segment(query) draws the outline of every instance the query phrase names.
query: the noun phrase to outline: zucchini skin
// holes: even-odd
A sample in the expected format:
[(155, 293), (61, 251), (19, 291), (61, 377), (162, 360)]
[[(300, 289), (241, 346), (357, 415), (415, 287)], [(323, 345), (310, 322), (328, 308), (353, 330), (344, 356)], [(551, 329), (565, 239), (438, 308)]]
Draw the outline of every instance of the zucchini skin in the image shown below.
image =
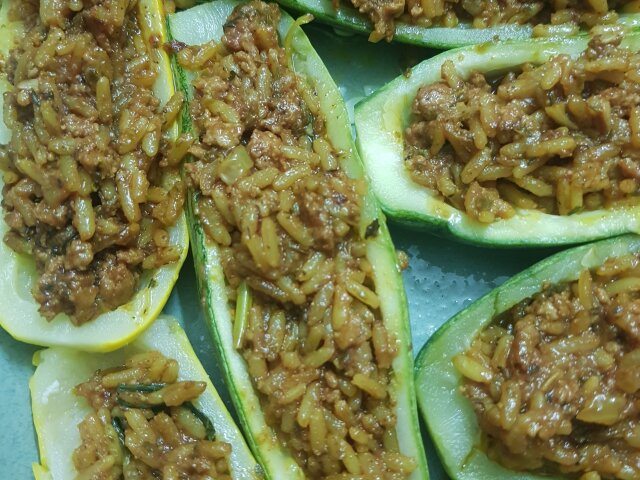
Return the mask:
[[(201, 299), (222, 371), (238, 416), (254, 454), (263, 467), (267, 478), (275, 479), (305, 479), (301, 469), (278, 442), (273, 431), (266, 425), (259, 401), (247, 372), (243, 357), (233, 348), (232, 322), (224, 289), (224, 275), (220, 265), (218, 248), (207, 238), (195, 210), (198, 195), (192, 191), (188, 196), (188, 216), (192, 248)], [(397, 313), (393, 316), (384, 314), (385, 322), (393, 321), (391, 330), (399, 336), (398, 369), (394, 360), (395, 382), (400, 387), (396, 390), (398, 405), (398, 435), (403, 453), (416, 459), (417, 468), (411, 476), (411, 480), (428, 479), (428, 471), (419, 428), (413, 381), (413, 363), (406, 297), (389, 232), (371, 193), (366, 196), (363, 215), (379, 219), (379, 233), (371, 243), (370, 254), (382, 260), (380, 269), (386, 269), (380, 290), (388, 292), (389, 297), (382, 308)], [(352, 138), (346, 109), (335, 84), (300, 27), (297, 27), (293, 37), (294, 63), (301, 74), (312, 72), (313, 78), (308, 79), (317, 90), (322, 110), (328, 120), (328, 134), (337, 149), (347, 152), (343, 167), (351, 177), (362, 177), (363, 169)], [(196, 24), (216, 21), (210, 29), (219, 33), (230, 11), (239, 3), (233, 0), (219, 0), (209, 6), (207, 12), (203, 9), (192, 15)], [(189, 75), (174, 63), (175, 75), (188, 98), (191, 98)], [(279, 27), (280, 38), (284, 38), (294, 21), (284, 14)], [(187, 43), (182, 35), (176, 35), (175, 19), (169, 16), (169, 27), (172, 38)], [(183, 130), (190, 130), (192, 125), (186, 113), (182, 123)], [(200, 25), (189, 24), (192, 30), (199, 31)], [(187, 11), (177, 15), (191, 14)]]
[(544, 282), (560, 283), (575, 280), (582, 269), (595, 267), (603, 263), (608, 257), (640, 252), (640, 236), (631, 234), (584, 245), (558, 253), (545, 259), (511, 278), (454, 316), (435, 332), (422, 348), (416, 360), (416, 387), (420, 412), (447, 473), (455, 480), (471, 480), (481, 478), (501, 480), (541, 480), (555, 478), (562, 480), (567, 477), (552, 477), (523, 472), (511, 471), (490, 460), (480, 448), (480, 428), (470, 403), (458, 389), (462, 377), (455, 369), (452, 362), (454, 356), (467, 350), (473, 339), (481, 330), (489, 325), (494, 317), (507, 310), (523, 299), (527, 298), (542, 290)]
[[(18, 254), (9, 248), (2, 239), (8, 228), (2, 215), (0, 219), (0, 318), (0, 325), (16, 340), (43, 346), (66, 346), (87, 351), (108, 352), (134, 340), (161, 312), (169, 297), (187, 255), (189, 242), (185, 212), (169, 230), (171, 243), (180, 248), (180, 257), (176, 261), (149, 272), (140, 280), (139, 289), (127, 303), (114, 310), (103, 313), (91, 321), (79, 327), (74, 327), (66, 315), (59, 315), (49, 323), (38, 312), (39, 306), (30, 291), (31, 283), (35, 274), (35, 264), (33, 258)], [(137, 16), (142, 36), (148, 43), (153, 35), (162, 43), (166, 38), (164, 7), (161, 0), (140, 0), (137, 5)], [(20, 2), (16, 0), (0, 0), (0, 53), (8, 59), (8, 53), (24, 35), (24, 27), (18, 22), (9, 21), (7, 17), (9, 9)], [(153, 88), (155, 96), (167, 101), (175, 91), (168, 54), (161, 48), (150, 48), (152, 60), (159, 68), (159, 78)], [(10, 140), (11, 133), (0, 119), (0, 142), (5, 143)], [(0, 76), (0, 93), (11, 87), (3, 72)], [(0, 177), (0, 201), (2, 197), (3, 181)], [(177, 124), (170, 133), (177, 135)], [(0, 94), (0, 111), (4, 102)]]
[[(454, 28), (438, 27), (422, 27), (398, 21), (393, 39), (398, 42), (439, 49), (448, 49), (488, 42), (511, 40), (522, 40), (531, 38), (533, 30), (530, 25), (504, 25), (482, 29), (475, 29), (466, 23)], [(337, 27), (367, 35), (373, 30), (372, 25), (368, 18), (350, 5), (342, 4), (337, 11), (332, 4), (332, 0), (277, 0), (283, 7), (298, 12), (311, 13), (321, 22)], [(640, 14), (621, 14), (619, 22), (634, 28), (640, 26)]]
[[(446, 60), (452, 60), (463, 77), (475, 70), (483, 72), (502, 72), (526, 62), (541, 63), (559, 53), (578, 55), (587, 47), (588, 37), (581, 36), (565, 39), (551, 39), (519, 41), (471, 46), (447, 51), (422, 62), (405, 75), (399, 76), (357, 104), (355, 108), (355, 127), (357, 135), (357, 145), (375, 193), (384, 212), (395, 222), (470, 244), (498, 248), (546, 247), (577, 244), (632, 232), (640, 232), (640, 207), (628, 207), (611, 210), (598, 210), (566, 216), (549, 215), (533, 210), (518, 210), (513, 218), (484, 225), (472, 219), (465, 213), (433, 197), (427, 189), (412, 181), (405, 171), (403, 160), (404, 148), (404, 129), (409, 120), (411, 104), (420, 86), (440, 81), (440, 67)], [(640, 50), (640, 34), (626, 35), (623, 45), (635, 51)]]

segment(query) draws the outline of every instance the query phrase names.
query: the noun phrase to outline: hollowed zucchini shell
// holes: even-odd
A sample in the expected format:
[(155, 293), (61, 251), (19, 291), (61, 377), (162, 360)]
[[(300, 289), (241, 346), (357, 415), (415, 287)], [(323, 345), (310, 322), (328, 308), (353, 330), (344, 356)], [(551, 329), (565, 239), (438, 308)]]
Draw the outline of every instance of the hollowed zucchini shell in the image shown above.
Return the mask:
[[(404, 131), (410, 120), (411, 105), (420, 86), (441, 81), (441, 64), (452, 59), (458, 72), (465, 78), (473, 71), (489, 74), (503, 73), (527, 63), (541, 64), (557, 54), (579, 55), (588, 45), (588, 37), (576, 37), (571, 39), (513, 42), (481, 45), (448, 51), (424, 61), (405, 74), (393, 80), (356, 105), (355, 112), (355, 124), (358, 148), (373, 189), (385, 213), (395, 221), (474, 244), (501, 247), (549, 246), (580, 243), (632, 232), (640, 232), (640, 207), (623, 207), (610, 210), (587, 211), (566, 216), (551, 215), (535, 210), (516, 209), (516, 215), (509, 219), (483, 224), (471, 218), (465, 213), (438, 199), (426, 188), (413, 181), (404, 165)], [(626, 35), (622, 46), (635, 50), (640, 49), (640, 35)]]
[(596, 268), (608, 258), (640, 252), (640, 237), (635, 235), (625, 235), (561, 252), (544, 260), (515, 276), (477, 301), (444, 324), (429, 340), (418, 355), (416, 362), (416, 388), (421, 415), (427, 426), (437, 451), (448, 474), (455, 480), (493, 479), (498, 480), (545, 480), (562, 478), (508, 470), (490, 459), (480, 447), (481, 431), (471, 403), (460, 391), (462, 377), (452, 364), (454, 356), (463, 353), (470, 348), (472, 340), (499, 315), (523, 300), (543, 290), (545, 283), (554, 284), (575, 281), (582, 270)]
[[(194, 211), (195, 193), (190, 194), (189, 220), (193, 255), (205, 313), (231, 396), (242, 426), (256, 457), (264, 468), (269, 479), (304, 479), (304, 474), (293, 458), (279, 442), (274, 432), (267, 424), (242, 355), (233, 347), (232, 322), (218, 247), (207, 237)], [(381, 308), (386, 327), (398, 337), (398, 355), (393, 363), (394, 375), (392, 396), (396, 399), (397, 433), (401, 452), (415, 459), (417, 466), (410, 480), (428, 479), (428, 471), (418, 423), (413, 383), (413, 363), (407, 305), (401, 275), (397, 266), (395, 252), (383, 216), (377, 207), (374, 198), (369, 194), (366, 199), (363, 214), (366, 225), (377, 218), (380, 226), (378, 235), (369, 239), (368, 256), (375, 272), (376, 291), (380, 292)], [(351, 136), (351, 129), (344, 103), (334, 82), (301, 28), (296, 26), (292, 41), (293, 62), (296, 73), (305, 77), (312, 88), (316, 90), (322, 111), (327, 121), (327, 133), (335, 149), (345, 153), (341, 165), (350, 176), (360, 178), (364, 173)], [(239, 3), (232, 0), (220, 0), (201, 5), (168, 17), (170, 34), (173, 39), (193, 45), (221, 38), (223, 25), (231, 11)], [(177, 67), (176, 76), (187, 95), (191, 98), (190, 74)], [(283, 15), (278, 29), (282, 40), (294, 23), (288, 15)], [(191, 130), (190, 120), (185, 118), (183, 129)]]
[[(461, 22), (456, 28), (438, 27), (423, 27), (396, 20), (396, 27), (393, 39), (400, 42), (433, 48), (446, 49), (488, 42), (531, 38), (533, 29), (531, 25), (508, 24), (481, 29), (473, 28), (469, 23)], [(333, 6), (335, 2), (331, 0), (276, 0), (283, 6), (298, 12), (308, 12), (313, 14), (318, 20), (344, 29), (366, 34), (372, 33), (373, 27), (368, 17), (360, 13), (349, 4), (348, 0), (342, 0), (338, 9)], [(640, 15), (634, 12), (639, 11), (637, 6), (629, 12), (621, 11), (618, 23), (634, 28), (640, 25)]]

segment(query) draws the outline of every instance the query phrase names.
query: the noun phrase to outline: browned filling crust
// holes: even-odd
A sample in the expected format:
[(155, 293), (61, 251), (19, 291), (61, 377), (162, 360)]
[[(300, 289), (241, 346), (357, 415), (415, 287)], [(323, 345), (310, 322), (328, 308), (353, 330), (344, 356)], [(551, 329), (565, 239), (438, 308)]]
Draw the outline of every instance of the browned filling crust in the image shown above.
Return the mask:
[(16, 2), (11, 16), (30, 25), (26, 35), (7, 61), (8, 79), (15, 88), (4, 96), (4, 120), (12, 134), (9, 145), (0, 147), (0, 168), (5, 171), (3, 197), (4, 219), (10, 230), (3, 239), (14, 251), (34, 256), (39, 277), (33, 291), (42, 315), (50, 320), (60, 313), (68, 314), (75, 324), (82, 324), (129, 301), (137, 289), (140, 273), (179, 259), (180, 250), (170, 244), (168, 230), (181, 214), (185, 192), (176, 167), (181, 159), (172, 149), (166, 134), (179, 112), (183, 97), (177, 94), (163, 109), (151, 89), (158, 76), (154, 53), (145, 47), (135, 15), (135, 2), (86, 0), (78, 2), (43, 1), (39, 2)]
[(215, 432), (211, 421), (192, 404), (206, 390), (206, 383), (197, 381), (178, 381), (179, 365), (175, 360), (166, 358), (157, 351), (134, 354), (123, 366), (96, 371), (88, 381), (77, 386), (74, 391), (76, 395), (86, 398), (93, 410), (79, 425), (81, 444), (73, 453), (73, 460), (79, 479), (123, 480), (181, 479), (198, 480), (231, 480), (229, 465), (230, 444), (215, 440)]
[(383, 324), (372, 268), (367, 259), (367, 235), (377, 235), (377, 222), (366, 225), (361, 213), (366, 185), (347, 176), (340, 166), (342, 153), (335, 150), (326, 134), (324, 119), (309, 84), (291, 70), (287, 52), (279, 46), (277, 26), (281, 15), (277, 6), (254, 1), (236, 8), (225, 25), (222, 43), (183, 49), (177, 56), (184, 67), (199, 71), (191, 111), (200, 142), (191, 148), (196, 160), (186, 167), (198, 195), (197, 212), (207, 234), (218, 246), (235, 317), (236, 344), (245, 359), (268, 423), (310, 478), (342, 478), (346, 475), (392, 479), (406, 478), (415, 467), (415, 461), (400, 454), (395, 433), (395, 402), (390, 392), (391, 364), (397, 352), (396, 340)]
[(476, 338), (468, 352), (454, 358), (455, 367), (466, 377), (461, 390), (472, 402), (483, 432), (485, 446), (490, 456), (511, 469), (536, 471), (552, 474), (560, 473), (584, 480), (615, 479), (640, 479), (640, 255), (628, 255), (610, 259), (593, 271), (583, 270), (578, 280), (569, 284), (549, 286), (533, 298), (524, 300), (502, 315)]
[(575, 59), (565, 55), (558, 55), (540, 66), (524, 65), (520, 74), (510, 73), (498, 79), (491, 79), (480, 73), (472, 73), (467, 80), (460, 78), (452, 61), (445, 62), (442, 67), (442, 81), (420, 88), (412, 106), (413, 118), (405, 133), (405, 163), (412, 180), (430, 189), (441, 199), (484, 223), (512, 217), (516, 208), (535, 209), (554, 215), (566, 215), (582, 211), (637, 204), (640, 172), (640, 55), (620, 47), (620, 36), (612, 36), (606, 43), (599, 37), (594, 38), (585, 52)]
[[(590, 27), (598, 24), (613, 23), (618, 19), (618, 13), (625, 5), (636, 3), (632, 0), (504, 0), (351, 0), (352, 5), (362, 13), (368, 15), (375, 28), (370, 37), (373, 42), (384, 38), (391, 40), (395, 32), (395, 23), (396, 19), (428, 28), (433, 26), (454, 28), (461, 22), (470, 23), (473, 28), (485, 28), (508, 24), (557, 25)], [(333, 3), (340, 4), (338, 0)]]

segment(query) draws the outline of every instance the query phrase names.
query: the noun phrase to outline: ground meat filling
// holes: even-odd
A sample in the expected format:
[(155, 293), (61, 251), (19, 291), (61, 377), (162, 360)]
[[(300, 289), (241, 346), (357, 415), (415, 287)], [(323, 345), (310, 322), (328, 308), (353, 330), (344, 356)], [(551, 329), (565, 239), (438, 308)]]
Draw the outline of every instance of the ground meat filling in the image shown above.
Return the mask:
[(309, 478), (342, 478), (346, 475), (392, 479), (406, 478), (415, 467), (415, 461), (400, 454), (395, 431), (395, 402), (390, 393), (391, 364), (397, 353), (396, 341), (383, 324), (365, 237), (377, 235), (377, 223), (364, 221), (362, 209), (366, 186), (362, 181), (351, 179), (340, 168), (341, 153), (335, 150), (327, 136), (315, 93), (291, 68), (287, 52), (279, 46), (277, 27), (280, 16), (278, 6), (252, 2), (236, 8), (225, 25), (222, 42), (180, 50), (177, 57), (184, 67), (198, 71), (191, 111), (199, 141), (190, 149), (196, 159), (186, 167), (198, 195), (197, 212), (207, 234), (219, 247), (234, 317), (234, 342), (245, 359), (267, 420)]
[[(470, 23), (473, 28), (484, 28), (507, 24), (530, 24), (542, 27), (562, 25), (565, 30), (569, 27), (576, 32), (579, 26), (591, 27), (598, 24), (613, 23), (618, 19), (618, 11), (623, 11), (628, 4), (630, 11), (637, 11), (636, 1), (632, 0), (547, 0), (540, 1), (522, 0), (375, 0), (351, 0), (352, 4), (362, 13), (368, 15), (375, 27), (370, 37), (373, 42), (384, 38), (391, 40), (395, 32), (395, 21), (399, 19), (407, 23), (414, 24), (428, 28), (433, 26), (454, 28), (461, 22)], [(546, 29), (534, 29), (534, 34), (545, 34)]]
[(178, 114), (183, 96), (177, 95), (163, 108), (153, 94), (152, 87), (158, 75), (157, 66), (142, 39), (135, 13), (135, 2), (111, 0), (107, 1), (45, 2), (23, 2), (9, 15), (29, 25), (28, 31), (18, 47), (12, 51), (7, 63), (8, 79), (15, 88), (4, 96), (4, 121), (13, 134), (8, 145), (0, 147), (0, 169), (4, 170), (3, 208), (5, 221), (9, 229), (3, 240), (16, 252), (34, 256), (39, 277), (32, 290), (42, 315), (49, 320), (61, 313), (67, 314), (75, 324), (82, 324), (129, 301), (136, 290), (142, 272), (177, 260), (181, 251), (170, 244), (168, 230), (181, 214), (184, 197), (184, 189), (177, 170), (178, 161), (165, 134)]
[(490, 456), (511, 469), (540, 471), (549, 474), (564, 474), (584, 480), (615, 479), (630, 480), (640, 478), (640, 274), (640, 257), (636, 254), (610, 259), (593, 271), (584, 270), (575, 282), (547, 287), (539, 294), (518, 304), (501, 316), (475, 339), (469, 351), (454, 358), (454, 365), (465, 376), (462, 391), (472, 403), (483, 432), (485, 446)]
[(211, 421), (192, 404), (206, 390), (206, 383), (197, 381), (178, 381), (179, 365), (175, 360), (166, 358), (157, 351), (134, 354), (123, 366), (96, 371), (88, 381), (75, 387), (74, 394), (86, 398), (93, 411), (78, 425), (82, 444), (73, 452), (73, 460), (79, 479), (124, 480), (158, 479), (231, 480), (229, 466), (230, 444), (215, 440), (215, 432)]
[(421, 87), (412, 105), (413, 117), (405, 135), (405, 165), (413, 181), (432, 190), (438, 197), (483, 223), (513, 217), (516, 208), (535, 209), (554, 215), (566, 215), (587, 210), (605, 209), (638, 204), (640, 180), (640, 55), (619, 46), (621, 35), (613, 33), (607, 39), (595, 37), (585, 52), (575, 59), (562, 54), (539, 66), (524, 65), (521, 74), (511, 73), (498, 79), (491, 79), (479, 73), (472, 73), (466, 81), (458, 75), (452, 61), (446, 61), (442, 67), (442, 82)]

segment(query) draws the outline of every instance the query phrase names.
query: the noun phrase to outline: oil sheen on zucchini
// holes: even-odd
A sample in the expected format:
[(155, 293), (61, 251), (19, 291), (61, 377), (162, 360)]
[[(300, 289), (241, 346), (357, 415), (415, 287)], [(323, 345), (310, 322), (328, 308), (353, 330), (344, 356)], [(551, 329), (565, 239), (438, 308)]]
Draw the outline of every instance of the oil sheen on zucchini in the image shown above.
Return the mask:
[(75, 478), (77, 474), (71, 460), (73, 451), (80, 445), (80, 435), (77, 426), (91, 409), (88, 403), (73, 393), (72, 389), (77, 385), (88, 380), (96, 370), (119, 366), (132, 355), (149, 351), (158, 351), (166, 357), (177, 360), (180, 369), (179, 380), (195, 380), (207, 382), (207, 388), (196, 402), (196, 406), (212, 423), (216, 433), (216, 439), (232, 444), (230, 465), (234, 479), (262, 479), (261, 472), (242, 436), (199, 361), (185, 333), (177, 322), (169, 317), (161, 316), (148, 330), (128, 346), (107, 354), (89, 354), (66, 348), (56, 347), (36, 352), (33, 363), (37, 368), (30, 381), (34, 424), (38, 438), (40, 463), (33, 463), (34, 476), (38, 480), (56, 479), (63, 480)]
[[(189, 218), (193, 251), (202, 299), (213, 338), (240, 421), (255, 455), (270, 479), (285, 479), (304, 478), (304, 474), (293, 458), (278, 441), (275, 434), (267, 424), (242, 355), (234, 347), (232, 318), (230, 313), (219, 249), (206, 235), (193, 209), (196, 198), (191, 194)], [(379, 234), (369, 239), (367, 250), (370, 263), (374, 266), (377, 291), (385, 293), (381, 298), (381, 307), (386, 328), (398, 336), (398, 354), (393, 363), (393, 380), (397, 419), (396, 431), (402, 453), (415, 459), (417, 467), (410, 478), (414, 480), (429, 478), (418, 425), (413, 391), (411, 343), (405, 294), (396, 261), (395, 252), (382, 216), (370, 194), (366, 196), (364, 216), (372, 221), (377, 218), (380, 223)], [(327, 132), (335, 149), (346, 153), (340, 163), (350, 176), (362, 178), (362, 168), (352, 140), (347, 113), (342, 99), (332, 79), (301, 29), (295, 25), (291, 42), (294, 70), (305, 77), (310, 86), (317, 92), (321, 110), (327, 120)], [(191, 46), (222, 37), (222, 27), (231, 11), (239, 3), (229, 0), (219, 0), (168, 17), (171, 38)], [(280, 39), (285, 38), (294, 21), (284, 14), (279, 27)], [(187, 72), (178, 69), (177, 77), (190, 98), (190, 86)], [(185, 118), (184, 129), (190, 129), (190, 120)]]
[[(455, 48), (463, 46), (488, 42), (532, 38), (532, 26), (511, 24), (481, 29), (473, 28), (468, 24), (462, 22), (457, 28), (433, 27), (428, 28), (397, 21), (394, 40), (405, 43), (441, 49)], [(311, 13), (320, 21), (339, 27), (361, 33), (368, 34), (372, 31), (371, 21), (346, 2), (341, 2), (340, 7), (336, 10), (333, 0), (277, 0), (280, 4), (287, 8), (298, 12)], [(640, 26), (640, 16), (636, 14), (629, 14), (621, 13), (619, 22), (630, 27)]]
[[(470, 243), (490, 246), (513, 247), (574, 244), (621, 234), (640, 231), (640, 207), (622, 207), (611, 210), (593, 210), (567, 216), (549, 215), (536, 210), (517, 209), (513, 218), (483, 224), (470, 218), (467, 214), (434, 197), (429, 190), (412, 181), (404, 165), (404, 131), (409, 121), (412, 103), (420, 86), (440, 81), (441, 65), (451, 59), (461, 76), (465, 78), (473, 71), (484, 73), (503, 73), (526, 63), (540, 64), (557, 54), (579, 55), (587, 46), (588, 38), (576, 37), (572, 39), (511, 42), (474, 46), (448, 51), (422, 62), (405, 75), (398, 77), (355, 106), (355, 122), (358, 148), (375, 193), (383, 209), (393, 220)], [(621, 46), (635, 50), (640, 49), (640, 35), (627, 35)]]
[[(184, 213), (169, 232), (171, 244), (180, 246), (181, 255), (179, 260), (143, 275), (140, 280), (138, 290), (132, 300), (115, 310), (103, 314), (79, 327), (74, 326), (65, 315), (59, 315), (49, 323), (38, 312), (39, 305), (32, 296), (31, 289), (36, 277), (35, 263), (31, 258), (17, 254), (0, 240), (0, 325), (16, 339), (30, 343), (48, 346), (68, 346), (90, 351), (110, 351), (128, 343), (147, 327), (160, 313), (170, 294), (188, 250), (188, 233)], [(159, 39), (161, 44), (166, 35), (164, 11), (161, 0), (140, 0), (137, 5), (139, 22), (144, 40)], [(16, 0), (8, 0), (0, 3), (0, 54), (8, 59), (8, 52), (23, 35), (23, 26), (17, 22), (9, 22), (8, 11), (20, 3)], [(165, 103), (175, 91), (168, 55), (161, 49), (156, 47), (152, 49), (160, 74), (154, 86), (155, 95)], [(10, 138), (10, 133), (0, 119), (0, 142), (7, 143)], [(5, 76), (0, 74), (0, 93), (11, 87)], [(3, 219), (0, 219), (0, 238), (9, 230)], [(175, 125), (172, 137), (176, 137), (178, 129)], [(3, 184), (0, 177), (0, 197)], [(2, 107), (2, 99), (0, 95), (0, 110)]]
[(640, 252), (640, 237), (633, 235), (625, 235), (565, 251), (548, 258), (515, 276), (450, 319), (431, 337), (418, 356), (416, 363), (416, 384), (419, 407), (446, 471), (455, 480), (493, 479), (500, 480), (540, 480), (553, 478), (532, 473), (510, 471), (489, 458), (480, 447), (481, 433), (476, 415), (470, 402), (460, 391), (462, 377), (452, 364), (455, 356), (468, 350), (474, 337), (491, 323), (496, 316), (506, 311), (521, 301), (543, 290), (545, 285), (574, 281), (578, 278), (582, 270), (598, 267), (608, 258)]

